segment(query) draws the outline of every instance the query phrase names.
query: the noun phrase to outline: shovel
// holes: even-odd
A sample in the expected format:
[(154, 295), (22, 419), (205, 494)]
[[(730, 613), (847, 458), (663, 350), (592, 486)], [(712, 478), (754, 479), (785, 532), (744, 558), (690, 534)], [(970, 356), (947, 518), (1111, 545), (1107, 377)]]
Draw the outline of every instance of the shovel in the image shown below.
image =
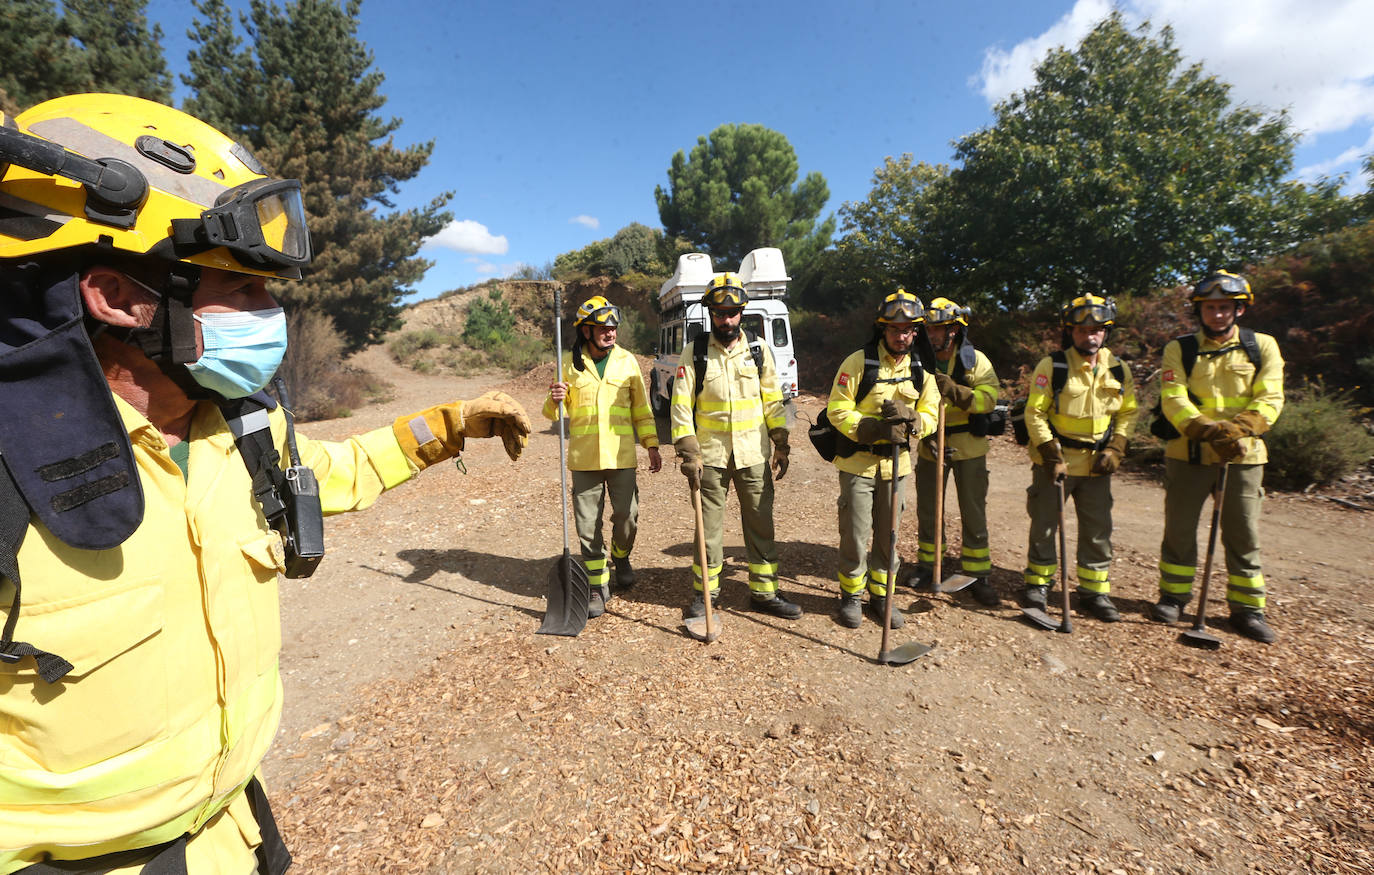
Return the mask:
[(1221, 645), (1220, 639), (1205, 630), (1205, 619), (1206, 605), (1218, 532), (1219, 521), (1224, 500), (1229, 464), (1223, 462), (1218, 480), (1213, 492), (1212, 516), (1202, 581), (1199, 604), (1194, 625), (1180, 633), (1179, 641), (1190, 646), (1214, 650), (1219, 649)]
[(691, 490), (695, 519), (695, 542), (698, 564), (701, 571), (705, 612), (703, 617), (688, 618), (684, 622), (688, 636), (709, 643), (716, 641), (720, 634), (721, 626), (719, 618), (714, 616), (709, 581), (709, 573), (701, 498), (699, 485), (693, 484)]
[[(585, 628), (588, 618), (590, 588), (588, 572), (580, 560), (573, 559), (569, 551), (567, 500), (566, 442), (564, 408), (560, 401), (556, 424), (559, 435), (560, 505), (562, 511), (563, 553), (549, 573), (545, 616), (537, 633), (575, 637)], [(561, 288), (554, 288), (554, 333), (559, 381), (562, 382), (561, 333), (562, 294)]]
[(933, 646), (913, 641), (905, 643), (890, 651), (888, 647), (893, 606), (893, 585), (897, 570), (897, 554), (898, 540), (897, 525), (899, 504), (898, 475), (901, 446), (893, 443), (892, 456), (890, 518), (892, 522), (890, 541), (889, 566), (887, 575), (884, 622), (879, 653), (877, 659), (878, 664), (895, 665), (905, 665), (930, 652)]
[(961, 574), (952, 576), (946, 580), (942, 580), (942, 563), (944, 548), (943, 538), (944, 532), (945, 454), (945, 405), (943, 400), (939, 403), (937, 416), (936, 473), (935, 515), (936, 523), (932, 580), (939, 582), (938, 591), (942, 593), (956, 593), (970, 586), (977, 578)]
[(1042, 609), (1035, 607), (1022, 607), (1022, 615), (1043, 628), (1071, 634), (1072, 628), (1070, 616), (1070, 598), (1067, 575), (1067, 550), (1065, 524), (1065, 484), (1061, 480), (1058, 484), (1058, 525), (1060, 580), (1062, 593), (1062, 612), (1061, 621), (1057, 623)]

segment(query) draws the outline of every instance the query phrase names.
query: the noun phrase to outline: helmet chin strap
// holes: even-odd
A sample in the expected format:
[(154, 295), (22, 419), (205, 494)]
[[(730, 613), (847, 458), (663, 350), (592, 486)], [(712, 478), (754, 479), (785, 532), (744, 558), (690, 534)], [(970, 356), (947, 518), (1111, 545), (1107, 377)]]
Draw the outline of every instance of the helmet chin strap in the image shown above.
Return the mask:
[(216, 398), (215, 393), (199, 385), (185, 367), (198, 359), (192, 299), (201, 277), (200, 267), (178, 262), (171, 266), (159, 294), (158, 304), (149, 327), (129, 328), (120, 339), (138, 348), (192, 399)]

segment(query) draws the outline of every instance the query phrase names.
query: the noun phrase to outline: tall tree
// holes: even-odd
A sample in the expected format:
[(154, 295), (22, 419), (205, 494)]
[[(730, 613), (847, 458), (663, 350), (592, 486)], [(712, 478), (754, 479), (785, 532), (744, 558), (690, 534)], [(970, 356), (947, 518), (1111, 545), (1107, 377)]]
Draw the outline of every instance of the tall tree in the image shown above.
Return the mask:
[(699, 140), (689, 156), (680, 150), (673, 156), (668, 173), (670, 188), (656, 187), (655, 196), (667, 237), (683, 237), (731, 268), (754, 248), (774, 245), (782, 250), (790, 272), (797, 277), (829, 243), (836, 224), (832, 216), (818, 225), (816, 221), (830, 194), (822, 174), (813, 171), (797, 184), (799, 166), (796, 153), (784, 135), (757, 124), (725, 124)]
[(54, 0), (0, 0), (0, 81), (0, 108), (13, 113), (60, 94), (81, 91), (89, 80), (89, 70), (79, 48), (69, 38)]
[(64, 0), (63, 26), (68, 34), (80, 44), (89, 72), (90, 89), (130, 95), (164, 103), (171, 101), (172, 81), (161, 46), (163, 33), (158, 24), (149, 29), (146, 14), (147, 0)]
[(996, 124), (958, 140), (955, 157), (964, 165), (952, 173), (952, 200), (942, 220), (954, 258), (948, 280), (968, 290), (996, 294), (1006, 306), (1065, 298), (1084, 290), (1134, 292), (1172, 283), (1216, 267), (1234, 267), (1297, 241), (1300, 228), (1279, 218), (1298, 196), (1297, 183), (1285, 182), (1297, 136), (1284, 114), (1231, 106), (1228, 87), (1197, 65), (1183, 66), (1169, 27), (1152, 36), (1148, 23), (1132, 33), (1116, 12), (1098, 24), (1075, 50), (1053, 50), (1036, 70), (1036, 84), (995, 106)]
[(386, 100), (379, 92), (384, 76), (372, 68), (373, 55), (357, 37), (359, 0), (296, 0), (284, 6), (253, 0), (247, 29), (253, 41), (250, 50), (240, 49), (223, 0), (198, 0), (202, 16), (191, 36), (201, 47), (191, 54), (191, 74), (183, 80), (196, 91), (190, 104), (245, 141), (276, 175), (302, 180), (316, 258), (303, 281), (273, 288), (287, 307), (328, 313), (352, 350), (377, 339), (397, 323), (397, 302), (433, 263), (415, 256), (423, 239), (438, 232), (451, 217), (443, 208), (452, 195), (444, 192), (423, 208), (396, 211), (393, 196), (428, 163), (434, 142), (398, 148), (392, 136), (402, 120), (377, 117)]

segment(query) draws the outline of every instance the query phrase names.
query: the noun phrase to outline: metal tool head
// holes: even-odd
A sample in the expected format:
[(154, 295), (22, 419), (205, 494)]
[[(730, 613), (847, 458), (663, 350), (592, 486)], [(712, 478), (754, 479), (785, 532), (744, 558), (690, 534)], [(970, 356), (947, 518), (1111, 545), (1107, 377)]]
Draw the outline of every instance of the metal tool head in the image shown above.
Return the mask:
[(1026, 607), (1021, 609), (1022, 617), (1042, 628), (1049, 630), (1056, 630), (1061, 626), (1060, 622), (1048, 615), (1044, 609), (1036, 607)]
[(975, 582), (978, 578), (968, 575), (958, 574), (960, 575), (953, 575), (941, 582), (937, 588), (940, 593), (950, 594), (959, 592), (967, 588)]
[(684, 624), (687, 634), (694, 639), (710, 643), (717, 640), (721, 632), (721, 623), (719, 613), (715, 611), (709, 622), (706, 617), (697, 617), (684, 620)]
[(548, 592), (544, 619), (536, 634), (546, 634), (575, 637), (586, 627), (590, 597), (590, 585), (587, 571), (580, 561), (573, 560), (566, 548), (563, 555), (551, 568), (548, 578)]
[(1180, 632), (1179, 641), (1184, 644), (1202, 649), (1215, 650), (1219, 649), (1221, 645), (1220, 639), (1199, 627), (1194, 627)]
[(879, 664), (892, 665), (896, 666), (908, 664), (928, 653), (933, 649), (932, 645), (916, 642), (908, 642), (888, 651), (881, 652), (877, 660)]

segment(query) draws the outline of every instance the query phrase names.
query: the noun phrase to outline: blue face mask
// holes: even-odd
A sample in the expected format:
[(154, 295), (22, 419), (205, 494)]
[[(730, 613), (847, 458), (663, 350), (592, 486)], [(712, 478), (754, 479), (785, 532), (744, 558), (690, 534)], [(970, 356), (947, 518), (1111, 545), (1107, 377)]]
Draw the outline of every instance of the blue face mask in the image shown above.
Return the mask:
[(263, 310), (226, 313), (207, 313), (193, 317), (201, 324), (204, 352), (197, 361), (185, 366), (196, 383), (229, 399), (246, 397), (264, 388), (281, 365), (287, 346), (287, 323), (281, 307)]

